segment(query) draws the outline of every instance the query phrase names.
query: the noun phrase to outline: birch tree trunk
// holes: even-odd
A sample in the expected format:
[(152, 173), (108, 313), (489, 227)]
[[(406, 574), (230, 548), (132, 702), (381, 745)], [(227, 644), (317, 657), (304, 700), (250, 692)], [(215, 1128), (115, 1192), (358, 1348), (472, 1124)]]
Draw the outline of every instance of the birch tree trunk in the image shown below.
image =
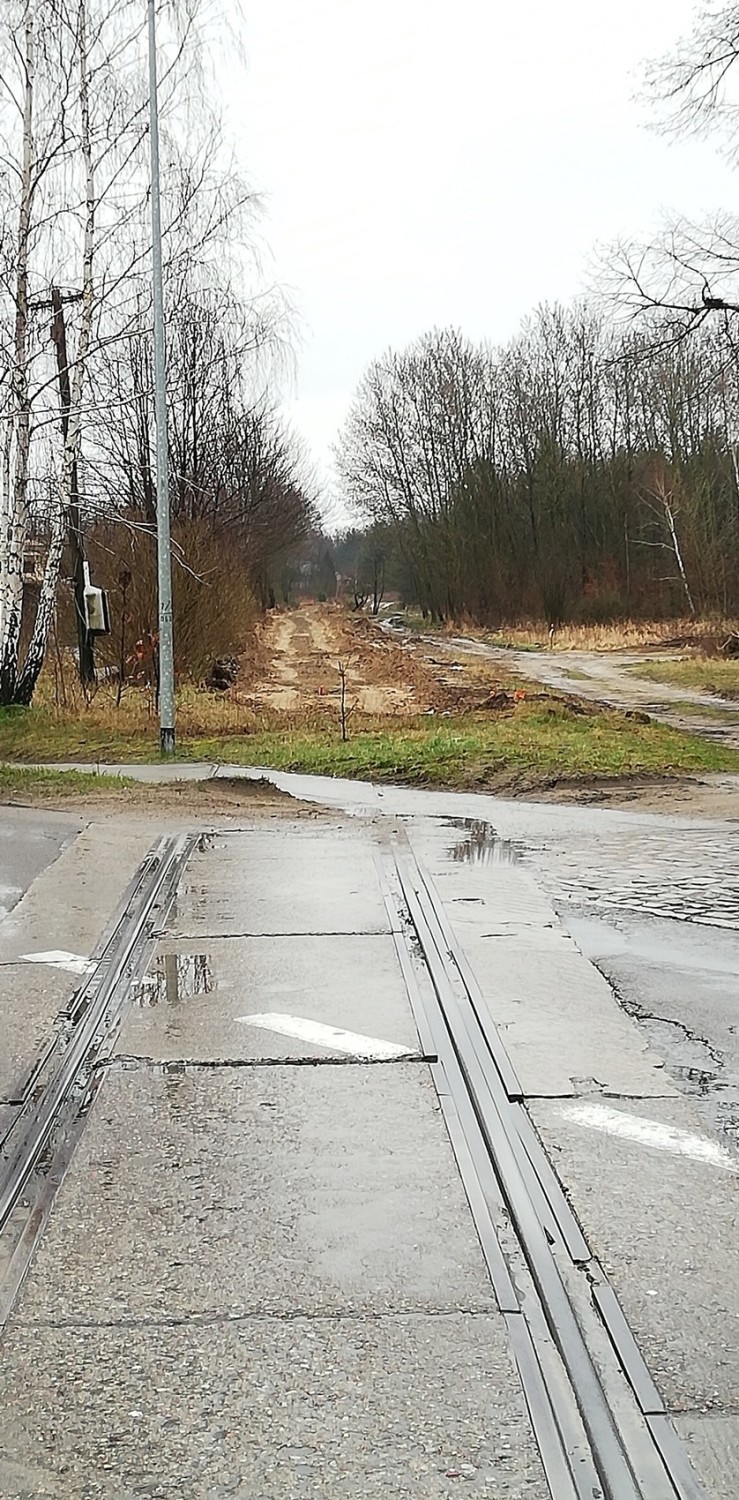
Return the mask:
[(34, 0), (25, 0), (21, 38), (23, 73), (23, 129), (18, 227), (11, 413), (4, 462), (5, 479), (0, 537), (0, 705), (15, 702), (23, 595), (23, 561), (28, 529), (28, 487), (31, 417), (29, 382), (29, 256), (35, 162), (34, 97), (36, 50)]
[(663, 499), (664, 511), (670, 535), (671, 544), (688, 604), (691, 616), (696, 615), (696, 607), (688, 581), (681, 550), (677, 530), (675, 513), (666, 495)]
[(89, 27), (88, 0), (78, 0), (76, 45), (78, 53), (79, 81), (80, 140), (85, 177), (85, 220), (82, 265), (82, 293), (78, 344), (70, 385), (70, 408), (51, 537), (32, 634), (15, 691), (14, 702), (29, 705), (43, 664), (54, 612), (57, 588), (67, 529), (81, 439), (82, 399), (91, 334), (94, 304), (95, 183), (90, 121), (88, 34)]

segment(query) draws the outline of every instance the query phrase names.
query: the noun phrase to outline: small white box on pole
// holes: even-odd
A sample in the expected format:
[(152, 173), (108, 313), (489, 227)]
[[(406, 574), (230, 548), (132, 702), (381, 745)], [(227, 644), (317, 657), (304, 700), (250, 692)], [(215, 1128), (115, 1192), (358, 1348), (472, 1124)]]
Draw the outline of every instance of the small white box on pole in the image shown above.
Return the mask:
[(110, 625), (107, 593), (103, 590), (87, 584), (84, 591), (85, 621), (88, 633), (92, 635), (110, 635)]

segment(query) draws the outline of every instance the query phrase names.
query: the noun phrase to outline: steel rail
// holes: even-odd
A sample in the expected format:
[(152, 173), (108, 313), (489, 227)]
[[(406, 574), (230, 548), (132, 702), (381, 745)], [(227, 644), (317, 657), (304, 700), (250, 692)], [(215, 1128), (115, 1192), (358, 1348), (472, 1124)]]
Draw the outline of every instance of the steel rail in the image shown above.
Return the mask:
[[(79, 1008), (84, 1007), (85, 999), (91, 980), (104, 956), (112, 938), (128, 909), (141, 883), (146, 870), (164, 842), (163, 837), (147, 854), (132, 878), (90, 953), (88, 976), (72, 992), (68, 1001), (59, 1014), (61, 1018), (71, 1021)], [(24, 1081), (12, 1089), (13, 1097), (9, 1102), (16, 1106), (24, 1106), (33, 1095), (58, 1046), (58, 1035), (52, 1035), (36, 1058)], [(0, 1151), (9, 1134), (9, 1129), (0, 1140)]]
[[(41, 1062), (47, 1076), (28, 1094), (4, 1140), (0, 1157), (0, 1233), (4, 1229), (47, 1143), (93, 1049), (100, 1048), (120, 1015), (132, 975), (127, 969), (141, 941), (152, 935), (152, 915), (158, 911), (157, 902), (173, 899), (178, 879), (196, 841), (193, 835), (183, 835), (158, 841), (144, 860), (127, 891), (117, 921), (109, 925), (97, 963), (73, 997), (67, 1012), (67, 1028), (59, 1032)], [(32, 1077), (39, 1080), (39, 1067)]]
[[(587, 1438), (589, 1455), (579, 1451), (566, 1397), (551, 1390), (551, 1369), (547, 1393), (557, 1431), (541, 1419), (541, 1378), (545, 1362), (517, 1301), (515, 1311), (499, 1294), (493, 1254), (490, 1276), (506, 1321), (553, 1497), (593, 1496), (593, 1479), (608, 1500), (651, 1500), (659, 1494), (689, 1500), (705, 1499), (611, 1287), (594, 1258), (523, 1106), (520, 1086), (471, 971), (457, 943), (432, 882), (409, 850), (394, 846), (393, 856), (400, 887), (430, 977), (435, 1004), (424, 1000), (415, 981), (410, 1004), (421, 1012), (424, 1032), (438, 1054), (441, 1073), (440, 1100), (465, 1185), (472, 1156), (480, 1187), (479, 1151), (486, 1152), (533, 1280), (546, 1327), (556, 1346)], [(628, 1440), (619, 1426), (553, 1250), (563, 1249), (574, 1267), (586, 1265), (593, 1281), (592, 1304), (607, 1333), (617, 1363), (614, 1372), (626, 1376), (637, 1406)], [(527, 1356), (521, 1357), (522, 1324), (528, 1330)], [(470, 1205), (479, 1231), (472, 1191)], [(457, 1150), (460, 1133), (464, 1138), (461, 1156)], [(538, 1361), (532, 1376), (531, 1350)]]

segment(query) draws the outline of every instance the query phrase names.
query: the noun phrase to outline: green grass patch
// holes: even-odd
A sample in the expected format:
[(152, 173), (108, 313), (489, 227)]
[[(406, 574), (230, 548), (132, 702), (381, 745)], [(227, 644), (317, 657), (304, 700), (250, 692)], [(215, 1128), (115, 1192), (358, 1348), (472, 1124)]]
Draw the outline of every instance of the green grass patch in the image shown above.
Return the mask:
[(355, 733), (346, 744), (330, 734), (313, 731), (255, 734), (237, 741), (227, 738), (193, 742), (189, 749), (199, 758), (238, 763), (243, 761), (289, 771), (461, 789), (478, 789), (523, 781), (530, 785), (553, 781), (718, 771), (739, 772), (739, 753), (655, 723), (641, 724), (620, 714), (580, 715), (564, 708), (542, 709), (521, 705), (513, 714), (494, 718), (476, 715), (435, 725), (413, 723), (401, 729)]
[(627, 668), (632, 674), (652, 681), (681, 687), (719, 696), (739, 699), (739, 660), (706, 657), (682, 660), (649, 661), (631, 665)]
[[(522, 701), (511, 712), (479, 711), (456, 717), (362, 722), (355, 718), (348, 742), (341, 742), (338, 726), (331, 722), (301, 726), (293, 722), (237, 733), (182, 734), (178, 742), (179, 759), (260, 765), (283, 770), (458, 789), (545, 784), (554, 780), (579, 780), (711, 772), (739, 772), (739, 752), (653, 722), (645, 723), (616, 712), (581, 712), (553, 699), (551, 704)], [(123, 716), (117, 731), (88, 719), (65, 720), (43, 708), (0, 713), (0, 761), (73, 761), (105, 763), (154, 761), (158, 759), (157, 725), (127, 725)], [(39, 772), (18, 765), (4, 769), (0, 792), (11, 792), (55, 782), (76, 794), (119, 785), (90, 775)]]
[(28, 766), (2, 764), (0, 768), (0, 798), (47, 795), (54, 798), (99, 795), (109, 796), (111, 792), (118, 789), (127, 790), (134, 784), (129, 778), (113, 777), (78, 771), (62, 771), (36, 768)]

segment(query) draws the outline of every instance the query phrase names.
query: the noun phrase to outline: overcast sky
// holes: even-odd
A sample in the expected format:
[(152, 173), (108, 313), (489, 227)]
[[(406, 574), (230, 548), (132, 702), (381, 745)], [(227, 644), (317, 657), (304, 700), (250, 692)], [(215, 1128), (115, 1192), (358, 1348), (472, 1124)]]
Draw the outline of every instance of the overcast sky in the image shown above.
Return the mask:
[(437, 325), (454, 324), (472, 336), (505, 342), (528, 312), (543, 300), (568, 300), (582, 291), (594, 245), (621, 235), (642, 235), (666, 213), (696, 216), (733, 205), (738, 183), (709, 143), (667, 141), (648, 129), (649, 111), (634, 100), (643, 59), (664, 53), (689, 26), (694, 6), (686, 0), (557, 0), (454, 0), (245, 0), (247, 66), (237, 91), (226, 89), (241, 163), (268, 202), (264, 229), (277, 279), (288, 287), (299, 315), (302, 340), (288, 408), (315, 461), (327, 492), (333, 484), (330, 449), (359, 379), (371, 359)]

